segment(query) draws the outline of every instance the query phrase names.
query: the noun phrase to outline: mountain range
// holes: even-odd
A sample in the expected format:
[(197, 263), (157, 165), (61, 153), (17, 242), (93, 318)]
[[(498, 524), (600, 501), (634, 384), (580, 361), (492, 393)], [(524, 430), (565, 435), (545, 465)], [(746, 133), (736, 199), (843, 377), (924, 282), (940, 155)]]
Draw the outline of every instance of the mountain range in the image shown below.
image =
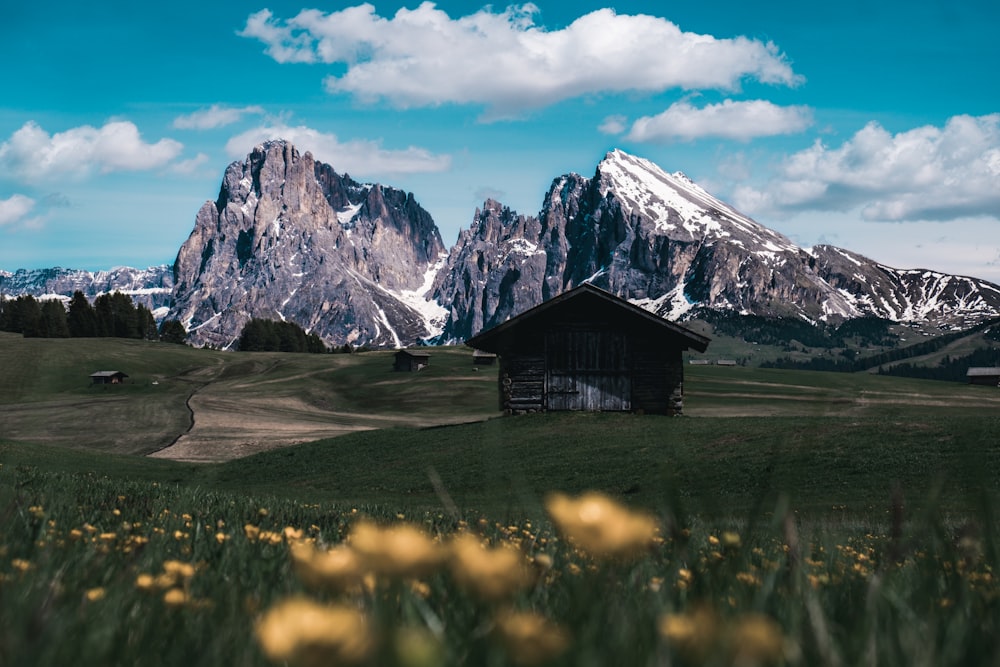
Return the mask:
[[(182, 320), (193, 344), (232, 348), (250, 317), (293, 321), (333, 345), (350, 344), (389, 347), (462, 341), (572, 287), (589, 281), (666, 318), (680, 320), (696, 316), (701, 309), (801, 318), (814, 323), (868, 316), (954, 329), (968, 327), (1000, 314), (1000, 287), (986, 281), (932, 271), (894, 269), (850, 251), (823, 244), (806, 249), (735, 210), (680, 173), (668, 173), (648, 160), (617, 150), (607, 153), (590, 178), (573, 173), (555, 177), (537, 215), (523, 215), (494, 200), (487, 200), (448, 251), (433, 220), (411, 194), (385, 185), (359, 183), (284, 141), (270, 141), (226, 168), (217, 200), (204, 203), (171, 269), (117, 270), (132, 290), (164, 290), (160, 316)], [(0, 274), (0, 286), (9, 295), (29, 290), (32, 278), (44, 284), (45, 293), (64, 293), (88, 282), (85, 272), (54, 270)], [(90, 280), (91, 289), (111, 290), (114, 285), (102, 272)]]

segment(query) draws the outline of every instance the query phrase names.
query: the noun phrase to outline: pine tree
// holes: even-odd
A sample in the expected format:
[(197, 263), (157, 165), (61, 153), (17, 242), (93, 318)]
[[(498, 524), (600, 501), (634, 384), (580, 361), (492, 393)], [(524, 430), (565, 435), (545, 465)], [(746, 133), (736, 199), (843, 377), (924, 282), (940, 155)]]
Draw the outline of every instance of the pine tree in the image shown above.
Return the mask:
[(187, 336), (187, 333), (183, 325), (179, 320), (173, 319), (169, 320), (165, 320), (161, 323), (159, 331), (159, 340), (162, 342), (176, 344), (184, 344)]
[(66, 310), (61, 301), (53, 300), (48, 300), (41, 303), (40, 312), (40, 325), (39, 327), (40, 335), (49, 338), (65, 338), (70, 336), (70, 332), (68, 327), (67, 314)]
[(83, 293), (77, 289), (73, 295), (70, 302), (67, 320), (70, 336), (75, 337), (96, 337), (98, 333), (98, 325), (97, 314)]
[(23, 295), (16, 299), (12, 310), (14, 331), (22, 333), (24, 337), (44, 337), (44, 332), (42, 320), (41, 307), (37, 300), (31, 295)]
[(156, 323), (151, 311), (142, 304), (138, 304), (136, 308), (137, 337), (146, 340), (157, 340), (158, 334)]

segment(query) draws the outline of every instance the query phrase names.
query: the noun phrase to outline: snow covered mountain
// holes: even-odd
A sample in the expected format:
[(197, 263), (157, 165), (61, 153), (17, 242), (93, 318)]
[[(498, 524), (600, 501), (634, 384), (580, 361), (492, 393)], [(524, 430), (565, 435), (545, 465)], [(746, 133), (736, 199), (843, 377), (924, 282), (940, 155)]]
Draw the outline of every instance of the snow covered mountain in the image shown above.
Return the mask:
[(680, 173), (668, 174), (652, 162), (616, 150), (607, 154), (590, 179), (572, 173), (554, 180), (537, 217), (522, 216), (491, 199), (478, 211), (469, 229), (462, 232), (445, 268), (435, 281), (434, 298), (450, 308), (441, 339), (461, 340), (587, 280), (670, 319), (682, 319), (703, 308), (769, 316), (792, 316), (816, 321), (872, 315), (898, 321), (917, 321), (945, 327), (964, 327), (1000, 314), (1000, 287), (986, 281), (923, 270), (898, 270), (830, 245), (803, 250), (782, 235), (746, 217)]
[(419, 341), (458, 342), (562, 292), (589, 281), (674, 321), (695, 316), (701, 308), (767, 316), (790, 316), (816, 322), (869, 315), (948, 328), (963, 328), (1000, 315), (1000, 287), (986, 281), (925, 270), (896, 270), (849, 251), (825, 245), (804, 249), (717, 199), (681, 173), (668, 173), (650, 161), (619, 151), (608, 152), (590, 178), (573, 173), (554, 179), (538, 215), (522, 215), (494, 200), (487, 200), (448, 252), (430, 215), (407, 193), (384, 185), (359, 183), (282, 140), (262, 144), (226, 169), (217, 200), (206, 202), (196, 216), (194, 229), (179, 251), (172, 271), (122, 269), (94, 274), (56, 269), (0, 275), (0, 291), (10, 296), (32, 289), (34, 294), (122, 290), (155, 298), (150, 307), (170, 302), (168, 317), (182, 320), (194, 344), (231, 349), (250, 317), (293, 321), (333, 345), (407, 346)]
[(120, 267), (105, 271), (92, 272), (57, 267), (53, 268), (32, 270), (20, 269), (12, 273), (0, 270), (0, 293), (9, 297), (29, 295), (45, 299), (55, 298), (68, 301), (78, 289), (91, 301), (101, 294), (119, 292), (129, 295), (136, 304), (140, 303), (154, 312), (165, 314), (173, 294), (173, 274), (171, 265), (163, 265), (144, 269)]

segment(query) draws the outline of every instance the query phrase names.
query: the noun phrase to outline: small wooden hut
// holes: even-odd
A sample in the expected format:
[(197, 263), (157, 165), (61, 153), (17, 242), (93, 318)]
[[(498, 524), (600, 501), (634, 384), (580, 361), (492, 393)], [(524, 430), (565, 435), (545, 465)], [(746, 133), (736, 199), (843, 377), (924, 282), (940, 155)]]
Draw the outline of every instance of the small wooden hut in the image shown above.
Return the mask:
[(393, 369), (397, 371), (411, 372), (420, 370), (429, 365), (430, 353), (414, 352), (406, 349), (396, 351)]
[(500, 408), (508, 413), (569, 410), (596, 411), (627, 411), (669, 415), (681, 414), (683, 407), (683, 350), (692, 349), (705, 352), (709, 339), (588, 283), (560, 295), (468, 340), (467, 346), (497, 354), (500, 360), (499, 379)]
[(123, 384), (128, 375), (120, 371), (110, 370), (106, 371), (99, 371), (95, 372), (90, 375), (93, 384)]
[(1000, 367), (970, 367), (967, 372), (967, 379), (970, 384), (984, 385), (996, 387), (1000, 387)]

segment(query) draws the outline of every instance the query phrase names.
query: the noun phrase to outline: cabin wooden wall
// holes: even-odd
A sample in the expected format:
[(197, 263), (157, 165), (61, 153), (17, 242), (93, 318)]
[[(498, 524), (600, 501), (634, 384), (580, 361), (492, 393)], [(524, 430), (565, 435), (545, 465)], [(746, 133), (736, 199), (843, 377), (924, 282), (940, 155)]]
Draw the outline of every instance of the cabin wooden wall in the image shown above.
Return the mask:
[(500, 409), (509, 414), (518, 414), (543, 411), (545, 407), (544, 397), (545, 381), (545, 358), (543, 353), (527, 353), (511, 352), (500, 357), (499, 384)]
[[(659, 341), (605, 329), (594, 331), (574, 328), (552, 330), (535, 339), (533, 349), (507, 352), (500, 356), (499, 387), (499, 408), (509, 414), (544, 411), (571, 410), (628, 411), (667, 415), (680, 415), (683, 409), (683, 364), (681, 350)], [(545, 351), (537, 350), (543, 343)]]

